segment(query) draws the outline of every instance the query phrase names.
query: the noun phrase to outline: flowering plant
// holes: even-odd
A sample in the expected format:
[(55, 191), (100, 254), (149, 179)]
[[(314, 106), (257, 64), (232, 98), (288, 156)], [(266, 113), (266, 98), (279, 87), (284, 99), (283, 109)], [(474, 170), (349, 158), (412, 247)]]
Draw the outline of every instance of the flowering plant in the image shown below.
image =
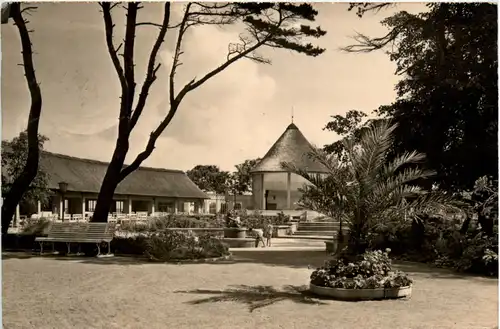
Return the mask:
[(343, 258), (335, 260), (326, 261), (323, 267), (317, 269), (310, 275), (311, 283), (317, 286), (350, 289), (398, 288), (411, 285), (414, 282), (405, 273), (398, 271), (392, 271), (391, 265), (391, 261), (388, 255), (390, 250), (386, 249), (385, 253), (379, 250), (366, 252), (360, 256), (357, 260), (349, 262)]

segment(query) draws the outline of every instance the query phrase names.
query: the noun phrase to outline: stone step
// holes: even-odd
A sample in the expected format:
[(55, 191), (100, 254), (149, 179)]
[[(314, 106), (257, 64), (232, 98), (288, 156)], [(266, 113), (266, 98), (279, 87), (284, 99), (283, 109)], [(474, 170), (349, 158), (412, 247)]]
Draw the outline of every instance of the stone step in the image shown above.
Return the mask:
[(299, 226), (306, 227), (321, 227), (336, 226), (340, 225), (340, 223), (336, 223), (330, 222), (332, 223), (316, 224), (298, 223), (297, 227), (301, 227)]
[(318, 227), (329, 226), (333, 226), (340, 225), (340, 223), (332, 222), (328, 222), (330, 223), (299, 223), (298, 226), (309, 227)]
[(314, 241), (319, 240), (323, 241), (328, 240), (328, 241), (332, 240), (332, 236), (314, 235), (305, 236), (303, 235), (289, 235), (291, 236), (286, 236), (279, 238), (282, 239), (294, 239), (299, 240)]
[(331, 232), (340, 230), (340, 228), (338, 227), (327, 227), (322, 229), (314, 228), (305, 228), (299, 229), (295, 232), (319, 232), (317, 233), (326, 232)]
[(302, 227), (306, 228), (313, 227), (320, 227), (318, 228), (327, 227), (336, 227), (340, 226), (340, 223), (328, 223), (330, 224), (316, 225), (318, 224), (312, 225), (307, 225), (299, 224), (298, 227)]
[(340, 225), (333, 225), (315, 226), (307, 226), (299, 225), (297, 228), (297, 230), (302, 231), (327, 231), (338, 230), (340, 227)]
[(333, 230), (329, 231), (297, 231), (293, 233), (293, 236), (297, 236), (295, 235), (302, 236), (328, 236), (332, 237), (335, 232), (337, 232), (336, 230)]
[(340, 223), (338, 222), (330, 221), (332, 222), (300, 222), (299, 225), (312, 226), (330, 225), (335, 225)]
[(289, 235), (291, 236), (283, 237), (283, 239), (294, 239), (298, 240), (315, 241), (328, 241), (332, 240), (332, 237), (331, 236), (313, 235)]

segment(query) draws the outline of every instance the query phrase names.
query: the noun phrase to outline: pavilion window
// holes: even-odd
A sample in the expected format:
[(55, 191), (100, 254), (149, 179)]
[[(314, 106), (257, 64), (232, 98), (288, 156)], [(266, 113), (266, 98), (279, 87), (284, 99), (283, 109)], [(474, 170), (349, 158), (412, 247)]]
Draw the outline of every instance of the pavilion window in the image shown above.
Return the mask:
[(220, 212), (222, 213), (226, 213), (227, 211), (227, 205), (224, 201), (222, 204), (221, 202), (221, 207)]
[(216, 202), (211, 202), (209, 205), (209, 213), (214, 214), (216, 213)]
[(87, 211), (91, 212), (95, 211), (95, 205), (96, 207), (97, 200), (91, 199), (87, 199), (86, 202), (87, 203), (86, 206)]
[(174, 211), (174, 203), (172, 202), (159, 202), (157, 211), (163, 213), (173, 213)]
[(120, 213), (120, 214), (124, 212), (124, 201), (116, 201), (116, 213)]

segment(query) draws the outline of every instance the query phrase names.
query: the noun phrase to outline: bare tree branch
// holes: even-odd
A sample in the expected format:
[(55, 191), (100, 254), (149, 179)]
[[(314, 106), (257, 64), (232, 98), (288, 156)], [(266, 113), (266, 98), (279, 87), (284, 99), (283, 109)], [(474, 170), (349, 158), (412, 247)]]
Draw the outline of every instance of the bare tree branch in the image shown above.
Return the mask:
[(177, 40), (170, 74), (169, 79), (169, 95), (170, 103), (171, 107), (174, 106), (175, 100), (175, 76), (177, 67), (181, 65), (180, 61), (179, 63), (180, 56), (182, 53), (181, 48), (182, 50), (182, 43), (184, 35), (188, 27), (186, 26), (189, 16), (189, 11), (192, 4), (188, 3), (186, 6), (183, 18), (181, 22)]
[(112, 4), (109, 2), (102, 2), (98, 4), (100, 5), (102, 9), (105, 26), (106, 42), (110, 56), (118, 76), (122, 89), (125, 89), (127, 85), (123, 70), (120, 63), (117, 53), (117, 51), (114, 46), (113, 41), (113, 30), (114, 26), (111, 15), (111, 9), (115, 7), (118, 3)]
[(158, 24), (150, 22), (139, 22), (141, 23), (136, 23), (136, 26), (152, 26), (160, 28), (162, 28), (162, 25), (160, 24)]
[(213, 10), (214, 9), (222, 9), (226, 8), (231, 7), (231, 3), (220, 4), (218, 3), (210, 3), (194, 2), (192, 3), (202, 8), (207, 9)]
[(164, 6), (164, 14), (163, 19), (162, 26), (159, 33), (155, 43), (149, 57), (146, 77), (142, 87), (138, 102), (136, 107), (132, 115), (130, 122), (130, 132), (134, 128), (145, 106), (150, 87), (156, 79), (156, 74), (161, 64), (156, 64), (156, 58), (162, 43), (163, 43), (168, 29), (168, 24), (170, 20), (170, 2), (166, 2)]
[(127, 89), (126, 92), (122, 92), (122, 102), (126, 104), (124, 108), (125, 112), (119, 116), (129, 119), (132, 111), (132, 108), (135, 95), (135, 87), (134, 56), (135, 32), (138, 7), (138, 3), (134, 2), (130, 2), (128, 5), (127, 14), (125, 38), (124, 57), (124, 63), (125, 77), (127, 85)]
[[(250, 47), (240, 52), (235, 56), (229, 59), (224, 63), (206, 74), (199, 81), (192, 80), (184, 86), (170, 104), (170, 109), (166, 117), (150, 135), (148, 142), (144, 151), (139, 154), (131, 164), (123, 169), (120, 174), (120, 181), (122, 180), (139, 167), (145, 159), (147, 159), (154, 150), (156, 141), (172, 120), (178, 108), (181, 101), (187, 93), (194, 90), (202, 85), (207, 81), (240, 59), (248, 56), (272, 37), (273, 32), (269, 32), (268, 35)], [(278, 28), (283, 21), (283, 17), (281, 15), (279, 21), (276, 27)], [(188, 10), (187, 9), (184, 16), (189, 15)], [(182, 36), (178, 41), (179, 46), (179, 40), (182, 41)], [(181, 34), (182, 30), (178, 32)]]
[(356, 13), (360, 18), (366, 13), (371, 11), (377, 13), (381, 11), (382, 9), (386, 9), (392, 7), (396, 5), (396, 3), (384, 3), (367, 2), (363, 3), (350, 3), (349, 9), (348, 10), (350, 11), (355, 8), (357, 8), (357, 12)]
[(38, 7), (30, 6), (32, 7), (26, 7), (21, 10), (21, 14), (22, 14), (26, 12), (26, 14), (30, 14), (30, 11), (36, 11), (34, 10), (38, 9)]

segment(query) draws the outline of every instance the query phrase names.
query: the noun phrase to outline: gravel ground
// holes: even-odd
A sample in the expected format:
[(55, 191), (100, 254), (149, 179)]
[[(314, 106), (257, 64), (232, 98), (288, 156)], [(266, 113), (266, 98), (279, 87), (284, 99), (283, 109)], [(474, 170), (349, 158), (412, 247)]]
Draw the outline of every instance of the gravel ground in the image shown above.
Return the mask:
[(2, 262), (3, 296), (3, 329), (22, 328), (84, 328), (134, 328), (212, 328), (223, 329), (246, 328), (361, 328), (365, 329), (378, 328), (454, 328), (459, 329), (492, 328), (498, 325), (498, 280), (471, 276), (460, 276), (447, 271), (409, 263), (397, 264), (397, 268), (410, 272), (415, 281), (412, 299), (371, 302), (346, 302), (318, 299), (304, 293), (312, 267), (320, 265), (325, 257), (324, 251), (309, 248), (289, 250), (279, 247), (235, 251), (235, 260), (219, 264), (156, 264), (146, 263), (130, 258), (115, 257), (110, 259), (40, 257), (17, 253), (4, 253)]

